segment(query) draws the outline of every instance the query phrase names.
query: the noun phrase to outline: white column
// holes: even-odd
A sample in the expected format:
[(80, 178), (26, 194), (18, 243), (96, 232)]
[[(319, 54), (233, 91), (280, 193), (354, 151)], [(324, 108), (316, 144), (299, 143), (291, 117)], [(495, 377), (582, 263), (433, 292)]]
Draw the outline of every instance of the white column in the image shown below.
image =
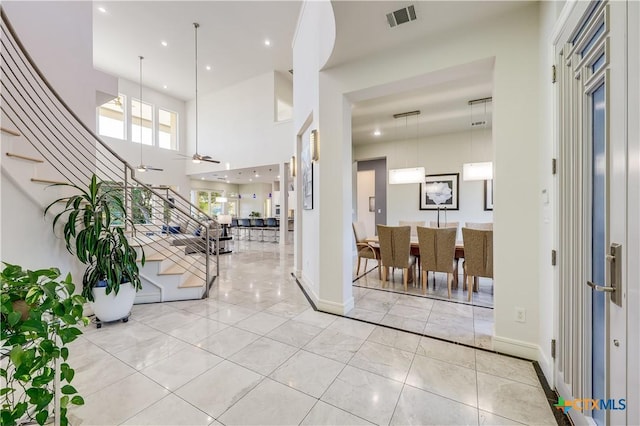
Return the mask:
[(288, 198), (289, 176), (289, 167), (288, 163), (280, 163), (279, 167), (280, 181), (280, 199), (278, 202), (280, 206), (280, 226), (279, 230), (280, 234), (279, 242), (281, 246), (285, 246), (288, 229)]

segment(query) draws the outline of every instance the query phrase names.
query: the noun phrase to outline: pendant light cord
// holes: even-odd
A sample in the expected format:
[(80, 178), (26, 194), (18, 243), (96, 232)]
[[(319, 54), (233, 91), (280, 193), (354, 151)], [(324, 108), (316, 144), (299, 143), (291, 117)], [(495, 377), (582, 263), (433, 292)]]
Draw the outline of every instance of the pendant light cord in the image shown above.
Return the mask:
[(195, 41), (195, 148), (196, 146), (195, 152), (198, 156), (198, 37), (197, 32), (199, 27), (199, 23), (193, 23), (194, 27)]
[(143, 154), (143, 149), (142, 147), (143, 141), (142, 116), (143, 116), (142, 109), (143, 111), (142, 102), (142, 91), (143, 93), (142, 84), (142, 75), (143, 75), (142, 71), (143, 67), (142, 64), (144, 57), (139, 55), (139, 76), (140, 74), (139, 83), (139, 116), (140, 138), (140, 165), (142, 168), (143, 162), (142, 158)]

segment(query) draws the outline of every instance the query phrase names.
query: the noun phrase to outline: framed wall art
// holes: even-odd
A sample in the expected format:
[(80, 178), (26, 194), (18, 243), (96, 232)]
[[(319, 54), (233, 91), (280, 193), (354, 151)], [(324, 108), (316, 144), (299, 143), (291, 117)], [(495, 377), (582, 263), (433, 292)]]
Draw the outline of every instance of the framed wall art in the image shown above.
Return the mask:
[(311, 159), (310, 144), (306, 143), (302, 143), (301, 155), (302, 183), (303, 209), (306, 210), (313, 210), (313, 164)]
[(451, 174), (444, 174), (426, 175), (425, 182), (420, 184), (420, 210), (437, 210), (440, 208), (445, 208), (448, 210), (459, 210), (459, 173), (453, 173)]

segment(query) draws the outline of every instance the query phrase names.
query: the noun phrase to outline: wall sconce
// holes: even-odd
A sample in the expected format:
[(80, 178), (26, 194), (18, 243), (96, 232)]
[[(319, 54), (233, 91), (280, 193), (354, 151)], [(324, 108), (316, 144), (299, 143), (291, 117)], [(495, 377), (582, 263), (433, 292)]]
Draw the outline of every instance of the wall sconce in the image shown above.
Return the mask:
[(311, 131), (310, 138), (310, 149), (311, 157), (312, 161), (318, 161), (319, 159), (319, 138), (318, 131), (319, 130), (315, 129)]
[(296, 176), (296, 158), (294, 154), (292, 157), (291, 155), (289, 166), (289, 174), (292, 178)]

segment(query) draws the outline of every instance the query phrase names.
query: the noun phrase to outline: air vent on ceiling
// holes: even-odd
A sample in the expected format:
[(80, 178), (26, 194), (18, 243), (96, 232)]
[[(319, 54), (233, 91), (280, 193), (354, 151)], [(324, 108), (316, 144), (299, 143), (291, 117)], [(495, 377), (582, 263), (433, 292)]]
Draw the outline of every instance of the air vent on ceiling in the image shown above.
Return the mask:
[(415, 20), (416, 18), (415, 10), (413, 5), (400, 9), (386, 15), (390, 27), (394, 27), (398, 25), (403, 24), (407, 22)]

